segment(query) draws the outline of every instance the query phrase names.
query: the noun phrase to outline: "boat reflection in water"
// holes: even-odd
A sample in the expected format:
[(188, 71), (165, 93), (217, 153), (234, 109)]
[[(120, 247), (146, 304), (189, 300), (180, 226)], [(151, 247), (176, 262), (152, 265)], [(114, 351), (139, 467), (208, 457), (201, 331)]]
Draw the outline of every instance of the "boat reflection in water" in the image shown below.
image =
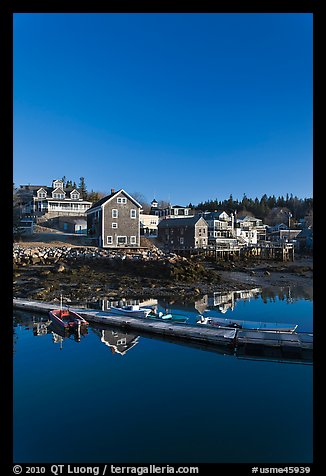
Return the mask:
[(79, 326), (74, 329), (64, 328), (58, 324), (50, 320), (46, 320), (33, 316), (32, 324), (33, 328), (33, 336), (43, 336), (48, 334), (52, 334), (52, 342), (56, 344), (60, 344), (60, 349), (64, 348), (63, 347), (63, 343), (65, 339), (70, 339), (76, 342), (80, 342), (82, 337), (88, 335), (88, 330), (87, 326)]
[[(222, 320), (213, 311), (224, 314), (228, 311), (234, 311), (235, 318), (239, 317), (238, 322), (246, 322), (251, 325), (247, 328), (237, 329), (237, 336), (229, 346), (188, 341), (177, 340), (170, 335), (154, 334), (144, 330), (140, 331), (127, 332), (123, 329), (103, 324), (90, 322), (89, 330), (82, 328), (80, 334), (74, 332), (66, 334), (60, 326), (56, 326), (47, 318), (24, 312), (15, 311), (14, 320), (14, 326), (20, 325), (26, 329), (33, 329), (34, 336), (40, 336), (52, 333), (52, 342), (60, 344), (61, 348), (65, 338), (69, 338), (78, 342), (89, 332), (94, 341), (94, 334), (100, 342), (107, 346), (112, 354), (124, 356), (132, 349), (139, 349), (140, 336), (147, 339), (159, 340), (243, 359), (268, 360), (280, 362), (303, 363), (312, 363), (313, 355), (313, 338), (312, 323), (309, 315), (301, 315), (301, 322), (297, 313), (292, 313), (295, 318), (295, 329), (290, 329), (289, 336), (285, 333), (285, 323), (277, 324), (276, 329), (273, 328), (274, 336), (269, 332), (265, 332), (268, 322), (263, 322), (262, 316), (267, 320), (271, 321), (271, 317), (278, 316), (277, 320), (282, 321), (284, 311), (288, 317), (290, 309), (285, 309), (284, 305), (291, 304), (297, 299), (308, 299), (301, 289), (296, 289), (296, 293), (290, 287), (286, 286), (277, 290), (268, 288), (254, 288), (247, 290), (240, 290), (225, 292), (217, 292), (211, 295), (206, 295), (191, 303), (174, 300), (160, 299), (150, 299), (146, 301), (139, 299), (112, 300), (106, 299), (86, 304), (86, 307), (106, 311), (113, 305), (127, 304), (158, 308), (163, 311), (169, 309), (172, 314), (187, 316), (188, 320), (186, 325), (204, 327), (198, 321), (198, 312), (204, 319), (211, 319)], [(252, 308), (257, 314), (251, 312), (251, 306), (244, 311), (240, 303), (253, 299), (257, 303)], [(269, 307), (265, 315), (265, 302), (276, 303), (276, 308)], [(254, 327), (258, 321), (257, 316), (259, 316), (261, 329), (254, 334)], [(239, 306), (235, 309), (237, 302)], [(276, 342), (279, 338), (280, 343)]]

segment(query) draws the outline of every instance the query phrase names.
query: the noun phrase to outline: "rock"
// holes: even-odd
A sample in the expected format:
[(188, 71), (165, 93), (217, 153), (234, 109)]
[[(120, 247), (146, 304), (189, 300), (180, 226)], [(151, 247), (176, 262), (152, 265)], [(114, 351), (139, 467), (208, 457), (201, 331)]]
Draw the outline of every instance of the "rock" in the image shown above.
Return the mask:
[(64, 272), (66, 268), (65, 267), (63, 264), (60, 264), (56, 269), (57, 272)]
[(264, 273), (265, 276), (270, 276), (271, 273), (269, 271), (265, 270)]
[(46, 276), (52, 273), (51, 272), (50, 270), (45, 270), (40, 273), (42, 276)]

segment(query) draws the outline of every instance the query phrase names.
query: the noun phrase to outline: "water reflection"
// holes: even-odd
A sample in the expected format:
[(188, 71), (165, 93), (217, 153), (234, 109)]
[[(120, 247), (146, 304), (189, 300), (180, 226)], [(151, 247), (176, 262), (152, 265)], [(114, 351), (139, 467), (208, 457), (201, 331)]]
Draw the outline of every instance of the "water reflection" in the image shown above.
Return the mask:
[(202, 314), (207, 311), (213, 310), (223, 314), (232, 312), (240, 302), (248, 302), (252, 300), (257, 300), (260, 298), (264, 304), (272, 303), (278, 301), (282, 301), (288, 304), (294, 303), (299, 300), (313, 301), (313, 295), (312, 288), (300, 286), (283, 286), (281, 287), (265, 287), (263, 288), (257, 287), (249, 289), (241, 289), (226, 291), (219, 291), (209, 295), (205, 295), (196, 300), (192, 304), (187, 301), (183, 301), (177, 294), (175, 299), (168, 299), (164, 298), (158, 299), (149, 299), (145, 300), (141, 299), (113, 299), (107, 298), (85, 304), (88, 307), (107, 311), (111, 306), (118, 307), (125, 305), (139, 305), (143, 307), (150, 307), (163, 310), (168, 313), (172, 311), (181, 304), (183, 310)]
[[(122, 331), (119, 329), (98, 324), (90, 324), (89, 329), (92, 334), (96, 336), (101, 343), (108, 347), (112, 354), (121, 356), (125, 356), (130, 350), (135, 349), (136, 345), (140, 343), (142, 338), (149, 338), (153, 340), (163, 340), (173, 344), (195, 348), (202, 351), (211, 352), (240, 359), (255, 360), (265, 360), (282, 363), (312, 364), (313, 359), (312, 340), (311, 335), (311, 346), (307, 346), (302, 348), (281, 348), (273, 347), (244, 345), (232, 347), (220, 346), (216, 344), (200, 344), (192, 342), (183, 342), (165, 335), (159, 336), (145, 334), (137, 335), (133, 333)], [(23, 329), (30, 332), (32, 328), (34, 337), (41, 337), (51, 334), (51, 341), (62, 350), (66, 339), (73, 340), (79, 343), (83, 338), (87, 337), (88, 329), (83, 329), (83, 333), (79, 336), (74, 333), (65, 333), (63, 329), (43, 317), (21, 312), (14, 315), (14, 328), (18, 325)], [(14, 333), (15, 337), (14, 342), (14, 348), (17, 343), (18, 336)]]
[(108, 346), (112, 353), (113, 354), (118, 354), (123, 356), (139, 342), (140, 337), (134, 334), (122, 332), (119, 330), (114, 329), (114, 330), (106, 328), (104, 329), (93, 325), (92, 328), (93, 332), (99, 337), (101, 342)]
[(18, 325), (22, 327), (26, 330), (32, 329), (33, 335), (37, 337), (51, 334), (53, 344), (59, 344), (60, 349), (63, 349), (63, 343), (65, 339), (73, 340), (76, 342), (80, 342), (82, 338), (88, 334), (88, 329), (84, 326), (75, 330), (73, 329), (65, 329), (50, 320), (46, 317), (20, 311), (15, 311), (14, 320), (14, 351), (18, 336), (15, 330)]

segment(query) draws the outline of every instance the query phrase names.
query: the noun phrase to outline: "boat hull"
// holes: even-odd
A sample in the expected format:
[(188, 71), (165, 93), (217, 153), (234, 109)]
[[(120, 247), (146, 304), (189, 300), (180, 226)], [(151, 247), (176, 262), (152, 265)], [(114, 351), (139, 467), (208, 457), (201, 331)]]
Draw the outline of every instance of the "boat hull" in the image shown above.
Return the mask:
[(81, 316), (74, 311), (66, 310), (53, 310), (48, 313), (51, 321), (65, 329), (69, 330), (70, 329), (76, 329), (79, 327), (83, 327), (88, 326), (88, 322)]
[(295, 331), (298, 326), (294, 324), (277, 323), (263, 322), (245, 321), (229, 319), (221, 319), (213, 317), (204, 318), (202, 315), (201, 318), (197, 323), (214, 327), (232, 328), (236, 328), (240, 329), (270, 332), (280, 332), (291, 333)]
[(146, 317), (150, 314), (151, 310), (152, 309), (144, 309), (132, 310), (120, 308), (116, 308), (110, 307), (108, 310), (108, 312), (113, 314), (116, 315), (130, 316), (137, 317), (142, 317), (140, 318)]

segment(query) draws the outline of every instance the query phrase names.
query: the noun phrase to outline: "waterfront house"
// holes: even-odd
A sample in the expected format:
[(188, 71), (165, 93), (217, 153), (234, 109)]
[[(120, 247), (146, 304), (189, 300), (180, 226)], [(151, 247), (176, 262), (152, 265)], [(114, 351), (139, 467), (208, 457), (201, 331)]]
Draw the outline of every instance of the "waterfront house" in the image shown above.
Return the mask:
[(168, 249), (173, 249), (178, 250), (193, 248), (206, 248), (208, 243), (208, 225), (204, 218), (198, 215), (193, 217), (173, 218), (166, 218), (160, 221), (158, 225), (158, 238), (164, 243)]
[(287, 242), (291, 242), (295, 243), (296, 241), (296, 237), (300, 234), (302, 230), (300, 229), (279, 229), (268, 234), (268, 239), (273, 242), (282, 243)]
[(154, 214), (148, 214), (140, 213), (140, 234), (145, 236), (149, 236), (156, 237), (158, 233), (158, 228), (159, 216)]
[(267, 225), (265, 225), (261, 219), (251, 216), (246, 215), (236, 217), (235, 224), (235, 228), (236, 236), (241, 242), (241, 240), (248, 245), (256, 245), (260, 241), (266, 241), (266, 233)]
[(32, 216), (36, 218), (43, 218), (50, 219), (61, 216), (85, 216), (86, 210), (92, 206), (92, 202), (82, 199), (80, 193), (76, 188), (68, 187), (64, 187), (64, 182), (61, 180), (53, 180), (52, 187), (35, 185), (21, 185), (17, 193), (21, 200), (22, 214)]
[(87, 233), (88, 237), (93, 239), (94, 244), (102, 248), (115, 248), (140, 247), (140, 215), (141, 205), (125, 191), (121, 189), (116, 192), (111, 188), (111, 194), (94, 203), (92, 207), (87, 210)]
[(312, 251), (313, 249), (313, 230), (311, 227), (307, 227), (300, 231), (296, 238), (298, 245), (299, 250), (302, 251)]
[(213, 244), (219, 238), (233, 238), (233, 233), (232, 222), (231, 217), (224, 212), (206, 212), (202, 215), (208, 225), (208, 235), (209, 239)]
[(168, 205), (167, 207), (161, 208), (158, 205), (158, 203), (154, 198), (151, 203), (150, 215), (151, 214), (153, 214), (158, 216), (161, 218), (166, 218), (183, 217), (192, 216), (191, 213), (191, 208), (179, 205)]

